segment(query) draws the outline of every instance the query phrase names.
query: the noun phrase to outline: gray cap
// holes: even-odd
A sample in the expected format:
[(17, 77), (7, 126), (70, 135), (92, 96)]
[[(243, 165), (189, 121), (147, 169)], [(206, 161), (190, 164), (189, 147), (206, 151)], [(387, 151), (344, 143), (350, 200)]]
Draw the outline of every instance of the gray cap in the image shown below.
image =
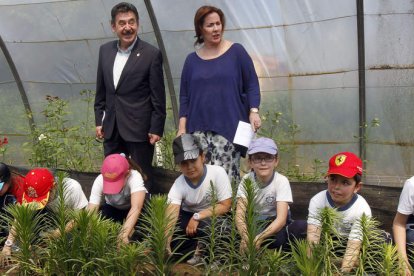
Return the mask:
[(250, 155), (261, 152), (266, 153), (273, 155), (277, 154), (278, 150), (277, 146), (273, 140), (269, 138), (262, 137), (252, 141), (247, 152)]
[(173, 144), (173, 150), (175, 161), (175, 163), (181, 163), (182, 161), (194, 159), (198, 158), (201, 149), (202, 149), (197, 139), (193, 135), (189, 134), (182, 134), (182, 135), (174, 139)]

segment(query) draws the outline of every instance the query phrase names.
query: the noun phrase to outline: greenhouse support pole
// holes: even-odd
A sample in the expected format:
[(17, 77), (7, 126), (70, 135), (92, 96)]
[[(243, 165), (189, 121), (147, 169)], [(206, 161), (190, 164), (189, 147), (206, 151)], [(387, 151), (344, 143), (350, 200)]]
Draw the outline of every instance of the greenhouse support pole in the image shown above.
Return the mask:
[(178, 110), (176, 96), (173, 82), (172, 75), (168, 59), (159, 26), (150, 0), (144, 0), (147, 9), (154, 31), (157, 41), (158, 45), (163, 57), (164, 68), (167, 80), (168, 87), (171, 100), (172, 109), (175, 127), (178, 129)]
[(358, 47), (358, 67), (359, 89), (359, 146), (359, 155), (362, 160), (366, 160), (366, 111), (366, 93), (365, 70), (365, 52), (364, 29), (364, 0), (356, 0), (357, 12), (357, 25)]
[[(20, 96), (24, 105), (25, 111), (26, 113), (30, 114), (32, 113), (24, 87), (15, 65), (11, 56), (1, 36), (0, 37), (0, 48), (2, 51), (4, 55), (15, 80), (16, 83), (20, 94)], [(29, 121), (29, 124), (31, 132), (35, 131), (34, 130), (34, 123), (33, 116), (27, 116)]]

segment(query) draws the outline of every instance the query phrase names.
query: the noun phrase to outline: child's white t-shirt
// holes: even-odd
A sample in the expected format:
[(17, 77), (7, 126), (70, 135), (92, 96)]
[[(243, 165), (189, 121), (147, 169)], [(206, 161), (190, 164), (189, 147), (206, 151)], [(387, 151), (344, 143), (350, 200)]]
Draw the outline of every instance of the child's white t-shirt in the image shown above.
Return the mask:
[[(140, 173), (136, 170), (132, 170), (126, 181), (125, 185), (119, 194), (111, 195), (105, 195), (105, 202), (110, 205), (118, 209), (123, 210), (127, 210), (131, 208), (131, 194), (136, 192), (143, 191), (147, 192), (146, 188), (145, 188), (143, 179)], [(103, 192), (103, 177), (101, 173), (95, 180), (92, 187), (89, 202), (93, 204), (100, 205), (101, 203)]]
[[(69, 178), (64, 178), (63, 181), (64, 188), (63, 189), (64, 200), (65, 206), (71, 209), (77, 210), (85, 208), (89, 204), (86, 197), (79, 182), (73, 179)], [(56, 209), (60, 201), (59, 196), (57, 196), (58, 191), (55, 189), (56, 197), (47, 204), (49, 208)]]
[[(360, 195), (356, 194), (356, 198), (354, 202), (351, 201), (351, 203), (343, 208), (339, 208), (338, 210), (341, 215), (341, 223), (338, 225), (336, 227), (339, 233), (344, 236), (348, 236), (348, 240), (362, 240), (359, 223), (360, 219), (364, 213), (371, 218), (371, 210), (368, 204), (364, 198)], [(321, 226), (321, 221), (318, 219), (319, 215), (319, 210), (325, 207), (335, 208), (332, 203), (329, 202), (327, 195), (328, 191), (324, 190), (315, 195), (311, 200), (309, 206), (308, 224), (311, 225)]]
[(215, 165), (204, 165), (204, 174), (198, 185), (194, 186), (190, 181), (185, 178), (183, 174), (176, 179), (169, 192), (168, 197), (168, 202), (172, 204), (181, 205), (181, 207), (184, 211), (193, 212), (199, 212), (210, 207), (212, 198), (211, 183), (212, 183), (216, 193), (218, 202), (231, 198), (232, 194), (231, 185), (227, 173), (222, 167)]
[(397, 211), (402, 214), (405, 215), (409, 215), (414, 214), (414, 176), (407, 180), (406, 180), (399, 199), (399, 202)]
[(257, 190), (256, 203), (258, 206), (257, 210), (260, 216), (267, 217), (273, 217), (277, 215), (277, 202), (286, 202), (291, 203), (293, 202), (291, 189), (289, 181), (285, 176), (279, 173), (275, 172), (269, 184), (262, 188), (260, 188), (255, 180), (255, 176), (254, 172), (250, 172), (244, 176), (238, 188), (237, 197), (246, 198), (246, 193), (244, 184), (243, 184), (246, 179), (250, 178), (253, 182)]

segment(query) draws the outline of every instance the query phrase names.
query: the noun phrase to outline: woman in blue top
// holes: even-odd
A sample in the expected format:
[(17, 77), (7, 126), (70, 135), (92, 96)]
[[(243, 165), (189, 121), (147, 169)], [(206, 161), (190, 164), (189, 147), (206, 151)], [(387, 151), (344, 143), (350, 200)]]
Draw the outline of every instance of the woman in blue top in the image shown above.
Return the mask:
[(199, 138), (206, 151), (206, 159), (208, 163), (224, 167), (230, 177), (240, 180), (239, 170), (240, 156), (246, 152), (232, 144), (236, 130), (239, 121), (250, 122), (254, 131), (261, 127), (261, 122), (258, 110), (260, 103), (260, 92), (258, 80), (252, 60), (242, 45), (223, 39), (225, 20), (223, 12), (218, 8), (210, 6), (203, 6), (197, 10), (194, 20), (196, 35), (195, 45), (201, 45), (196, 51), (187, 56), (183, 69), (181, 78), (179, 123), (178, 136), (184, 133), (192, 133)]

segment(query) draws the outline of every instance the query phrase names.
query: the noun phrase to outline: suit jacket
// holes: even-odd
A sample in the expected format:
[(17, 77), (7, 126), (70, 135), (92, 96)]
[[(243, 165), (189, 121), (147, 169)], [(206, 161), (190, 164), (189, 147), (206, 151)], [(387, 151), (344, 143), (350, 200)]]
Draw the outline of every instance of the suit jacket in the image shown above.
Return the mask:
[(125, 65), (122, 72), (116, 89), (115, 90), (113, 79), (113, 68), (116, 55), (118, 50), (117, 45), (118, 41), (112, 41), (105, 44), (100, 47), (97, 74), (96, 92), (94, 110), (95, 108), (95, 122), (96, 126), (103, 126), (104, 138), (109, 139), (112, 135), (116, 123), (118, 131), (124, 140), (130, 142), (141, 142), (148, 141), (148, 133), (156, 134), (162, 137), (166, 115), (166, 104), (161, 52), (153, 46), (143, 41), (138, 38)]

